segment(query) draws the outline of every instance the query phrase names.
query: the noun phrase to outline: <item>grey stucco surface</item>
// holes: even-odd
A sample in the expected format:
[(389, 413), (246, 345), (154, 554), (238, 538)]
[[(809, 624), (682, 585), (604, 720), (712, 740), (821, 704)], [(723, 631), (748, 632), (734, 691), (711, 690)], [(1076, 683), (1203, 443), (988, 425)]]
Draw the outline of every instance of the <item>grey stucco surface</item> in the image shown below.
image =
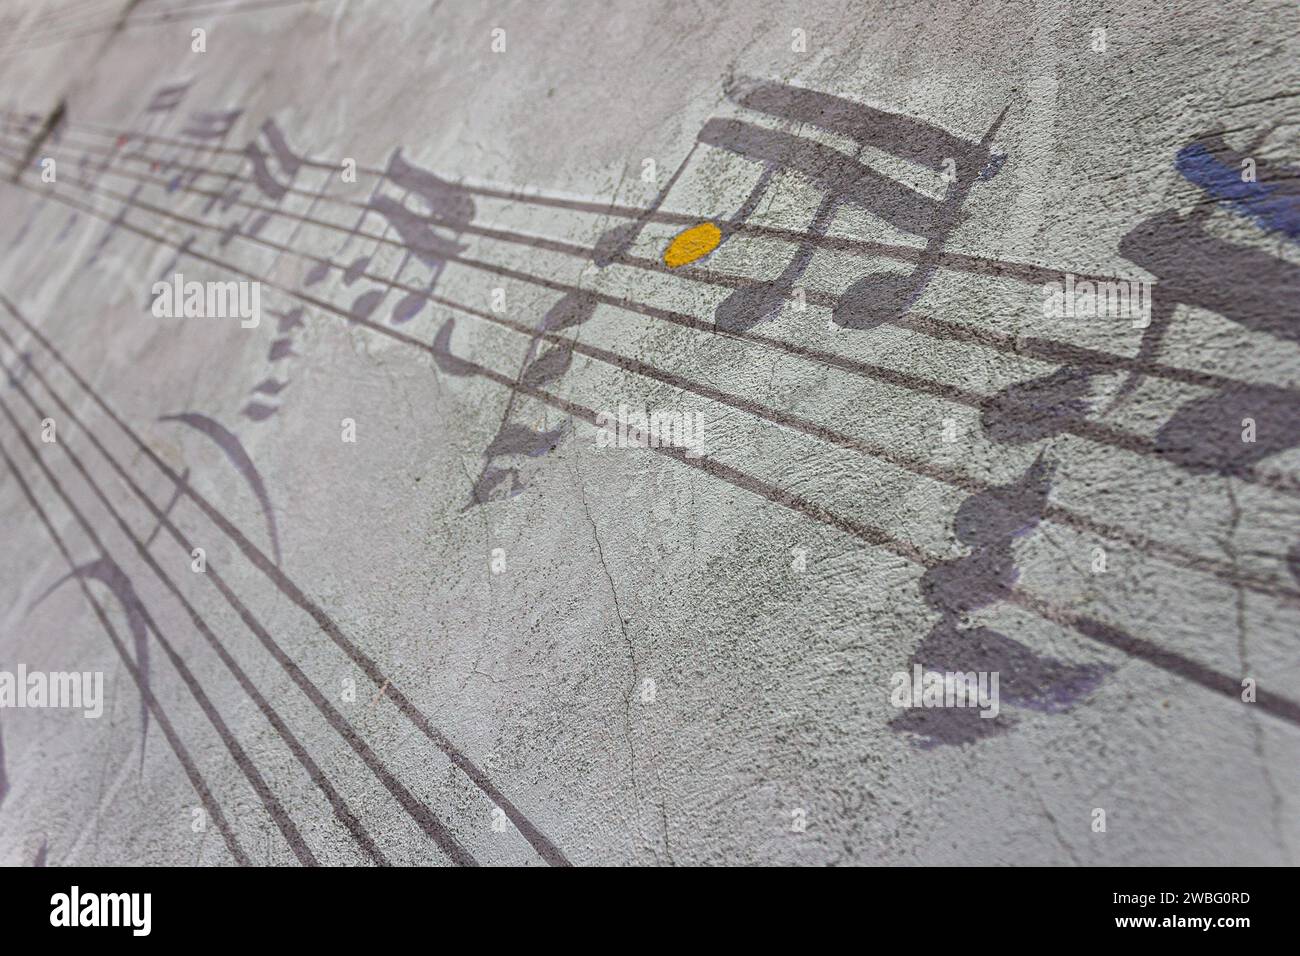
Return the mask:
[[(1296, 235), (1266, 227), (1179, 172), (1179, 151), (1218, 132), (1296, 207), (1300, 16), (1295, 3), (435, 3), (327, 0), (205, 13), (147, 0), (137, 4), (11, 3), (0, 65), (9, 123), (0, 198), (1, 357), (20, 385), (0, 385), (0, 441), (77, 564), (103, 556), (69, 506), (82, 514), (319, 863), (372, 861), (194, 620), (197, 615), (290, 731), (389, 861), (439, 865), (455, 860), (394, 792), (404, 789), (480, 864), (1294, 864), (1300, 851), (1300, 559), (1286, 559), (1300, 540)], [(740, 232), (706, 259), (678, 270), (654, 267), (681, 223), (650, 220), (624, 259), (604, 267), (533, 237), (587, 249), (626, 218), (601, 207), (648, 207), (711, 119), (742, 115), (726, 92), (737, 76), (791, 85), (920, 120), (974, 144), (991, 128), (1001, 168), (971, 188), (933, 276), (904, 321), (859, 330), (830, 323), (835, 298), (865, 274), (907, 271), (925, 243), (857, 205), (836, 209), (828, 234), (894, 250), (819, 247), (800, 283), (807, 296), (738, 336), (709, 329), (733, 279), (776, 277), (795, 248), (771, 232)], [(192, 827), (201, 799), (154, 717), (143, 732), (139, 690), (81, 588), (59, 581), (70, 569), (8, 467), (0, 471), (0, 670), (104, 671), (107, 707), (98, 721), (60, 710), (1, 710), (0, 863), (237, 863), (220, 826)], [(239, 153), (270, 118), (298, 154), (363, 169), (355, 184), (304, 166), (296, 184), (363, 203), (393, 153), (476, 193), (464, 254), (439, 275), (435, 301), (399, 327), (382, 307), (371, 319), (409, 341), (346, 319), (367, 279), (307, 281), (314, 262), (219, 230), (242, 216), (122, 158), (131, 146), (243, 176), (244, 198), (263, 202)], [(924, 568), (972, 553), (955, 520), (976, 489), (1015, 485), (1039, 461), (1050, 463), (1052, 513), (1008, 536), (1013, 588), (1052, 609), (1004, 600), (950, 612), (960, 635), (982, 627), (1014, 640), (1032, 660), (1088, 677), (1061, 707), (1002, 705), (998, 734), (940, 744), (898, 726), (889, 684), (942, 620)], [(569, 286), (601, 295), (589, 318), (558, 333), (582, 348), (544, 390), (592, 411), (636, 404), (703, 415), (712, 470), (655, 449), (600, 447), (589, 421), (484, 375), (452, 374), (427, 347), (452, 317), (451, 353), (514, 381), (531, 358), (529, 336), (485, 316), (536, 327)], [(131, 614), (98, 579), (85, 582), (137, 665), (147, 646), (148, 683), (249, 862), (279, 865), (303, 860), (153, 634), (133, 643)], [(1143, 334), (1124, 321), (1044, 318), (1043, 281), (1061, 273), (1153, 279), (1173, 312), (1148, 374), (1117, 400)], [(189, 235), (203, 255), (175, 267), (199, 282), (262, 277), (263, 321), (159, 319), (147, 307), (151, 287)], [(740, 206), (759, 173), (745, 158), (700, 146), (661, 209), (720, 222)], [(1088, 369), (1075, 428), (1056, 428), (1058, 409), (1033, 404), (1014, 440), (970, 402), (1082, 363), (1083, 350), (1119, 358)], [(523, 490), (473, 505), (473, 488), (504, 417), (559, 436), (536, 457), (515, 456)], [(776, 174), (750, 222), (805, 233), (824, 194), (806, 175)], [(279, 562), (256, 494), (212, 439), (166, 415), (202, 413), (234, 432), (264, 481), (278, 533)], [(166, 512), (181, 536), (207, 552), (203, 575), (110, 462), (166, 509), (179, 474), (244, 537), (244, 549), (188, 494)], [(259, 236), (317, 257), (335, 257), (340, 232), (272, 215)], [(175, 143), (192, 111), (243, 110), (218, 155)], [(850, 447), (626, 367), (662, 371), (853, 439)], [(869, 148), (859, 158), (899, 181), (941, 196), (942, 180)], [(1161, 445), (1180, 409), (1223, 394), (1243, 396), (1192, 418), (1190, 453)], [(1249, 415), (1261, 431), (1238, 465), (1202, 452)], [(280, 207), (351, 228), (357, 212), (291, 193)], [(289, 383), (261, 422), (240, 413), (267, 375)], [(289, 359), (269, 361), (280, 313), (302, 306)], [(174, 116), (144, 114), (159, 87), (193, 80)], [(212, 581), (213, 568), (284, 656), (279, 662)], [(302, 685), (309, 681), (374, 757), (370, 767)], [(110, 225), (136, 184), (123, 170), (155, 176), (123, 220), (149, 235)], [(404, 255), (394, 242), (377, 247), (367, 271), (391, 276)], [(854, 156), (851, 140), (793, 122), (788, 130)], [(82, 161), (87, 142), (117, 153), (105, 173)], [(73, 453), (126, 525), (125, 531), (68, 455)], [(502, 830), (494, 799), (484, 779), (513, 805)], [(62, 118), (42, 141), (39, 125), (63, 103)], [(57, 444), (40, 441), (43, 418), (57, 421)], [(1233, 689), (1246, 677), (1258, 684), (1254, 704)], [(44, 156), (57, 158), (57, 181), (41, 182)], [(343, 644), (375, 662), (375, 682)], [(398, 239), (374, 213), (364, 228)]]

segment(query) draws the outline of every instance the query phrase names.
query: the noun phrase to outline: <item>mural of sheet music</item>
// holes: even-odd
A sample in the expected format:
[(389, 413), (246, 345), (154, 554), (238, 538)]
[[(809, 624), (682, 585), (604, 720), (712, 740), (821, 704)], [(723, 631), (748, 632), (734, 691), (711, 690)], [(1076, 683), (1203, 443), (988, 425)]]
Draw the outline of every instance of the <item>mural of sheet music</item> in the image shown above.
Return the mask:
[[(853, 865), (1289, 866), (1300, 862), (1300, 703), (1294, 642), (1300, 630), (1300, 152), (1288, 55), (1300, 33), (1296, 4), (1059, 5), (595, 4), (421, 4), (411, 0), (12, 0), (0, 21), (0, 521), (0, 863), (22, 866)], [(1034, 930), (1025, 908), (1075, 928), (1127, 914), (1129, 886), (1085, 910), (1069, 893), (1041, 908), (1013, 886), (988, 911)], [(159, 895), (159, 937), (177, 911)], [(1220, 901), (1196, 916), (1243, 915)], [(15, 928), (33, 918), (13, 893)]]

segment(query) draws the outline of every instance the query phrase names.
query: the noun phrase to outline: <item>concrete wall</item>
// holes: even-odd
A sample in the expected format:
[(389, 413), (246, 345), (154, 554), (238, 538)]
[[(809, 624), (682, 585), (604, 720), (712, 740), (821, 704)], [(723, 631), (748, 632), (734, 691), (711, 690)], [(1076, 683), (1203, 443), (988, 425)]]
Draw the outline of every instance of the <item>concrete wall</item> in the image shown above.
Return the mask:
[[(1297, 14), (1295, 3), (430, 3), (396, 0), (208, 4), (32, 2), (10, 4), (0, 59), (6, 106), (0, 203), (0, 448), (0, 671), (103, 673), (104, 713), (0, 707), (0, 862), (31, 863), (771, 864), (1288, 864), (1300, 854), (1299, 456)], [(260, 320), (154, 315), (156, 280), (260, 282)], [(998, 716), (952, 707), (897, 707), (893, 692), (916, 668), (999, 675)], [(622, 406), (684, 417), (704, 430), (698, 447), (620, 447), (592, 423)], [(1052, 283), (1134, 282), (1134, 315), (1048, 316)], [(715, 252), (673, 269), (663, 262), (676, 234), (706, 222), (717, 227)]]

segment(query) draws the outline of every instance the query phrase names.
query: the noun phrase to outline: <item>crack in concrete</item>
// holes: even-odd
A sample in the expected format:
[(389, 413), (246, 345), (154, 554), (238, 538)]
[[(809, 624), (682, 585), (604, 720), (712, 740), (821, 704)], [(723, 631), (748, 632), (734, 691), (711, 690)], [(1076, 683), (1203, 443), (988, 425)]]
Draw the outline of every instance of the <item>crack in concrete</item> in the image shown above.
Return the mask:
[[(624, 705), (624, 727), (629, 759), (629, 772), (637, 807), (637, 826), (640, 831), (643, 845), (650, 845), (645, 833), (642, 818), (642, 799), (641, 786), (637, 773), (637, 754), (633, 739), (631, 709), (633, 695), (637, 686), (640, 668), (635, 652), (635, 646), (627, 630), (625, 619), (614, 582), (603, 552), (603, 547), (585, 491), (585, 485), (579, 476), (577, 482), (584, 510), (590, 524), (599, 562), (608, 584), (626, 649), (630, 668), (630, 679), (623, 693)], [(665, 801), (659, 800), (659, 813), (663, 828), (662, 836), (664, 852), (671, 864), (672, 858)], [(652, 851), (658, 863), (659, 850), (653, 847)], [(575, 467), (579, 458), (575, 454)]]
[(1075, 852), (1072, 846), (1065, 840), (1057, 820), (1048, 807), (1042, 795), (1033, 779), (1029, 774), (1022, 772), (1022, 777), (1027, 783), (1034, 794), (1044, 815), (1050, 824), (1055, 838), (1076, 866), (1084, 865)]

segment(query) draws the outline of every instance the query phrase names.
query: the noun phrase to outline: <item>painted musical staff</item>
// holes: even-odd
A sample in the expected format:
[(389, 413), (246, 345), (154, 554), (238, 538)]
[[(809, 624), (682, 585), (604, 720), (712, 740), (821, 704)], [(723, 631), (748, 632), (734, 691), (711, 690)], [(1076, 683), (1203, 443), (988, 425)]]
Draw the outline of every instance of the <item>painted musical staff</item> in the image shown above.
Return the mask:
[[(1005, 698), (1014, 707), (1053, 715), (1077, 706), (1114, 671), (1099, 659), (1074, 662), (1034, 649), (1023, 635), (966, 620), (970, 613), (995, 608), (1026, 613), (1116, 653), (1131, 656), (1225, 698), (1233, 695), (1237, 674), (1037, 595), (1021, 577), (1015, 546), (1053, 525), (1112, 538), (1142, 556), (1158, 557), (1193, 578), (1220, 581), (1283, 604), (1298, 598), (1288, 570), (1248, 568), (1055, 501), (1065, 469), (1056, 449), (1039, 453), (1009, 481), (860, 434), (725, 382), (665, 366), (668, 360), (577, 335), (598, 314), (635, 315), (685, 336), (725, 335), (728, 346), (819, 366), (850, 381), (886, 385), (927, 401), (970, 408), (996, 452), (1070, 435), (1160, 473), (1209, 471), (1255, 487), (1260, 495), (1289, 493), (1282, 478), (1266, 470), (1267, 458), (1294, 443), (1286, 416), (1260, 418), (1274, 437), (1225, 470), (1219, 467), (1225, 448), (1192, 449), (1188, 437), (1239, 413), (1237, 405), (1212, 395), (1179, 406), (1152, 437), (1104, 418), (1090, 398), (1102, 373), (1141, 373), (1193, 388), (1223, 386), (1231, 395), (1273, 408), (1293, 396), (1289, 388), (1232, 380), (1220, 371), (1158, 363), (1152, 345), (1136, 357), (969, 328), (914, 313), (925, 288), (945, 268), (977, 275), (1004, 274), (1031, 285), (1048, 267), (980, 261), (948, 250), (971, 190), (997, 174), (1002, 158), (995, 147), (1005, 110), (976, 138), (956, 135), (933, 123), (778, 83), (744, 81), (727, 90), (736, 106), (756, 117), (708, 119), (681, 164), (646, 209), (549, 195), (536, 199), (573, 212), (574, 231), (596, 236), (596, 216), (618, 215), (625, 223), (585, 242), (502, 227), (482, 209), (515, 195), (445, 177), (414, 163), (398, 147), (355, 198), (328, 189), (340, 164), (299, 153), (290, 122), (264, 121), (246, 145), (235, 147), (211, 120), (194, 120), (181, 131), (196, 146), (159, 175), (152, 141), (140, 136), (140, 150), (110, 158), (105, 183), (71, 177), (48, 190), (21, 176), (22, 187), (101, 218), (121, 196), (119, 179), (133, 182), (131, 216), (119, 228), (149, 242), (168, 244), (167, 230), (183, 222), (193, 233), (175, 255), (258, 280), (286, 298), (269, 350), (240, 414), (255, 425), (273, 420), (289, 382), (282, 369), (306, 347), (295, 333), (326, 316), (430, 356), (440, 375), (479, 378), (502, 406), (459, 511), (488, 508), (529, 488), (533, 468), (597, 415), (577, 397), (585, 359), (634, 383), (654, 382), (846, 453), (908, 471), (911, 478), (962, 491), (951, 521), (952, 551), (917, 544), (909, 535), (718, 457), (691, 458), (671, 447), (653, 450), (679, 464), (916, 566), (922, 610), (937, 617), (908, 663), (1012, 671)], [(863, 332), (893, 322), (969, 348), (1057, 362), (1054, 372), (991, 388), (825, 349), (789, 328), (783, 338), (754, 331), (772, 320), (828, 248), (871, 263), (887, 256), (911, 264), (905, 276), (860, 275), (842, 291), (809, 290), (808, 301), (841, 327)], [(523, 268), (492, 252), (504, 243), (582, 265), (616, 266), (693, 288), (728, 287), (711, 319), (616, 291), (607, 271), (589, 285), (567, 282), (548, 262)], [(670, 209), (672, 195), (706, 147), (752, 173), (715, 219)], [(485, 311), (463, 300), (462, 276), (525, 283), (548, 294), (539, 318)], [(786, 176), (820, 190), (803, 229), (782, 231), (752, 222), (762, 200)], [(723, 244), (776, 237), (792, 247), (766, 278), (729, 274), (703, 264)], [(833, 234), (836, 215), (851, 206), (924, 243), (893, 249)], [(1000, 722), (925, 723), (918, 713), (893, 725), (933, 745), (970, 743), (1007, 728)], [(475, 362), (466, 337), (487, 324), (509, 332), (524, 358), (503, 371), (499, 354)], [(872, 165), (882, 152), (935, 177), (953, 173), (939, 197), (912, 189)], [(632, 253), (650, 223), (674, 228), (660, 259)], [(279, 565), (277, 528), (259, 570), (286, 593), (292, 585)], [(801, 124), (846, 137), (857, 146), (851, 153), (789, 131)], [(1300, 725), (1300, 704), (1282, 695), (1260, 707), (1274, 718)], [(230, 457), (243, 450), (233, 429), (208, 428)], [(185, 197), (206, 201), (201, 220), (177, 211)], [(356, 214), (350, 227), (314, 213), (319, 208)], [(268, 251), (304, 269), (265, 269)], [(195, 428), (197, 411), (169, 414), (168, 419)], [(536, 409), (563, 416), (538, 427)], [(385, 252), (398, 264), (379, 275)], [(272, 514), (269, 492), (257, 500)]]

